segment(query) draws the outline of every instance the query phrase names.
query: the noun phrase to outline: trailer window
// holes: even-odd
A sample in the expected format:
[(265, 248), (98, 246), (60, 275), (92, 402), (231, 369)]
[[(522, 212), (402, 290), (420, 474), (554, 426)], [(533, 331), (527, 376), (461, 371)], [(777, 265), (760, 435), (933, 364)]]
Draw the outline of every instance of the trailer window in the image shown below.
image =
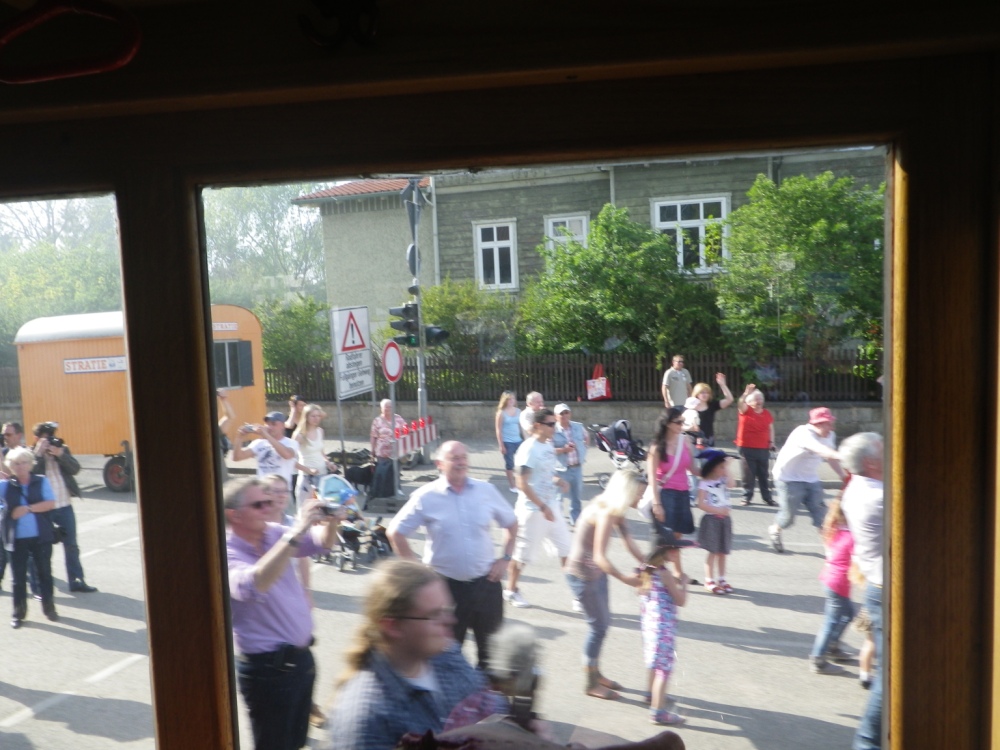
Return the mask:
[(229, 388), (250, 386), (254, 384), (251, 342), (247, 341), (226, 341), (214, 343), (215, 383), (216, 388)]

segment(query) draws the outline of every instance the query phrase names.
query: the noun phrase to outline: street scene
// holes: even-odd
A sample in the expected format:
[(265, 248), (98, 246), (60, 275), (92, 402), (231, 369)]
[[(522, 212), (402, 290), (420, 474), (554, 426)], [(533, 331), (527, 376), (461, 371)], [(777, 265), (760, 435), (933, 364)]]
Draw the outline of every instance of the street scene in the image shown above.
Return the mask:
[[(821, 541), (803, 513), (785, 534), (785, 554), (774, 553), (766, 534), (775, 510), (762, 504), (758, 495), (753, 505), (733, 509), (734, 541), (728, 577), (736, 591), (718, 597), (695, 585), (679, 615), (677, 657), (669, 692), (686, 723), (676, 729), (689, 747), (730, 750), (753, 748), (849, 747), (868, 694), (858, 685), (856, 657), (835, 674), (810, 674), (808, 653), (823, 619), (824, 593), (818, 577), (824, 555)], [(82, 561), (96, 593), (67, 593), (61, 551), (57, 546), (52, 558), (60, 622), (47, 622), (34, 601), (21, 631), (6, 632), (0, 695), (0, 734), (5, 750), (53, 748), (154, 748), (135, 497), (103, 488), (103, 457), (84, 457), (80, 480), (85, 499), (76, 503)], [(542, 677), (536, 706), (557, 739), (590, 741), (607, 735), (637, 741), (659, 731), (648, 723), (637, 598), (631, 589), (611, 581), (612, 622), (602, 657), (603, 672), (623, 685), (619, 701), (604, 701), (584, 696), (581, 651), (587, 628), (583, 616), (571, 611), (572, 597), (555, 558), (541, 557), (521, 578), (521, 588), (531, 608), (505, 610), (505, 619), (531, 624), (540, 639)], [(313, 563), (311, 571), (316, 624), (317, 702), (326, 706), (334, 695), (334, 683), (343, 668), (343, 653), (360, 619), (360, 607), (373, 569), (364, 561), (341, 572), (333, 564)], [(487, 480), (506, 493), (502, 459), (494, 444), (481, 441), (470, 444), (470, 476)], [(612, 466), (607, 456), (593, 449), (587, 453), (584, 488), (588, 499), (598, 494), (596, 475)], [(402, 473), (404, 493), (436, 475), (431, 465)], [(684, 551), (684, 566), (691, 576), (702, 580), (703, 550)], [(630, 515), (632, 534), (645, 549), (649, 539), (648, 523)], [(622, 570), (633, 566), (622, 545), (612, 542), (609, 554)], [(252, 748), (248, 720), (240, 701), (240, 745)], [(848, 627), (844, 647), (856, 656), (863, 637)], [(832, 472), (823, 473), (828, 499), (838, 484)], [(324, 730), (311, 729), (310, 747), (325, 741)], [(474, 662), (476, 652), (470, 637), (464, 652)], [(9, 576), (1, 596), (9, 602)], [(197, 679), (198, 665), (190, 665), (191, 679)], [(339, 442), (327, 441), (330, 450), (339, 450)]]

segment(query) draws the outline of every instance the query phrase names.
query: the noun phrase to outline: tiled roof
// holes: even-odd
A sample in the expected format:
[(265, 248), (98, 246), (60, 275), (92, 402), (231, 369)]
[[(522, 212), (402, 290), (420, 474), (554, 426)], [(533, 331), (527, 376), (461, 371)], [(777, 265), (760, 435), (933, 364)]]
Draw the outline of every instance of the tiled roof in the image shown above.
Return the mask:
[[(408, 185), (408, 178), (392, 178), (390, 179), (368, 179), (349, 182), (293, 199), (293, 203), (315, 202), (367, 195), (386, 193), (398, 193)], [(422, 178), (419, 184), (420, 188), (426, 188), (430, 183), (428, 178)]]

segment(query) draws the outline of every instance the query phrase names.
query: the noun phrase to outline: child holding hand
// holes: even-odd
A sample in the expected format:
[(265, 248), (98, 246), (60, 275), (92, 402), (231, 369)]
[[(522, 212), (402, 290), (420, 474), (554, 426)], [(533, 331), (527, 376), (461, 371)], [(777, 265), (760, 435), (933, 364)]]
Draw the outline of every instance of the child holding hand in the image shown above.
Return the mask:
[(675, 659), (675, 644), (677, 625), (677, 607), (685, 605), (687, 593), (686, 578), (682, 573), (678, 578), (666, 566), (667, 555), (680, 546), (692, 546), (690, 541), (675, 539), (657, 547), (648, 557), (639, 571), (640, 584), (639, 589), (644, 662), (649, 671), (650, 697), (650, 722), (659, 725), (675, 725), (685, 722), (682, 716), (665, 708), (667, 688)]
[(728, 490), (734, 485), (727, 469), (727, 455), (722, 451), (711, 449), (700, 452), (699, 457), (702, 461), (697, 497), (697, 507), (704, 512), (698, 531), (698, 544), (708, 552), (705, 564), (705, 588), (714, 594), (729, 594), (734, 589), (726, 580), (726, 558), (731, 553), (732, 539), (731, 503)]

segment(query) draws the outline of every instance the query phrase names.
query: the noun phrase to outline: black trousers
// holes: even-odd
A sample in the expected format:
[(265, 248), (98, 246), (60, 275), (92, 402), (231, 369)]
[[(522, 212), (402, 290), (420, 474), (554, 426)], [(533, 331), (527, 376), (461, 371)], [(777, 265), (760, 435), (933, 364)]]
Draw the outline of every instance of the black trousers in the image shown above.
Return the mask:
[(761, 496), (766, 504), (772, 504), (772, 498), (770, 486), (769, 467), (770, 451), (765, 448), (752, 448), (740, 447), (740, 453), (746, 462), (747, 468), (744, 478), (744, 497), (747, 501), (752, 500), (756, 482), (760, 485)]
[(38, 536), (16, 539), (10, 562), (13, 574), (13, 617), (23, 620), (27, 610), (27, 584), (29, 555), (34, 561), (38, 575), (40, 594), (42, 596), (43, 608), (53, 606), (53, 582), (51, 572), (51, 563), (52, 543), (40, 543)]
[(477, 664), (482, 669), (486, 668), (488, 661), (488, 639), (501, 625), (503, 617), (502, 583), (498, 581), (490, 581), (484, 576), (467, 582), (446, 578), (456, 608), (455, 613), (454, 637), (460, 645), (464, 642), (467, 631), (471, 629), (477, 645)]
[(237, 660), (237, 676), (239, 688), (247, 705), (251, 722), (255, 750), (298, 750), (306, 745), (308, 732), (314, 682), (316, 674), (315, 663), (310, 649), (287, 646), (281, 650), (264, 654), (240, 655)]

